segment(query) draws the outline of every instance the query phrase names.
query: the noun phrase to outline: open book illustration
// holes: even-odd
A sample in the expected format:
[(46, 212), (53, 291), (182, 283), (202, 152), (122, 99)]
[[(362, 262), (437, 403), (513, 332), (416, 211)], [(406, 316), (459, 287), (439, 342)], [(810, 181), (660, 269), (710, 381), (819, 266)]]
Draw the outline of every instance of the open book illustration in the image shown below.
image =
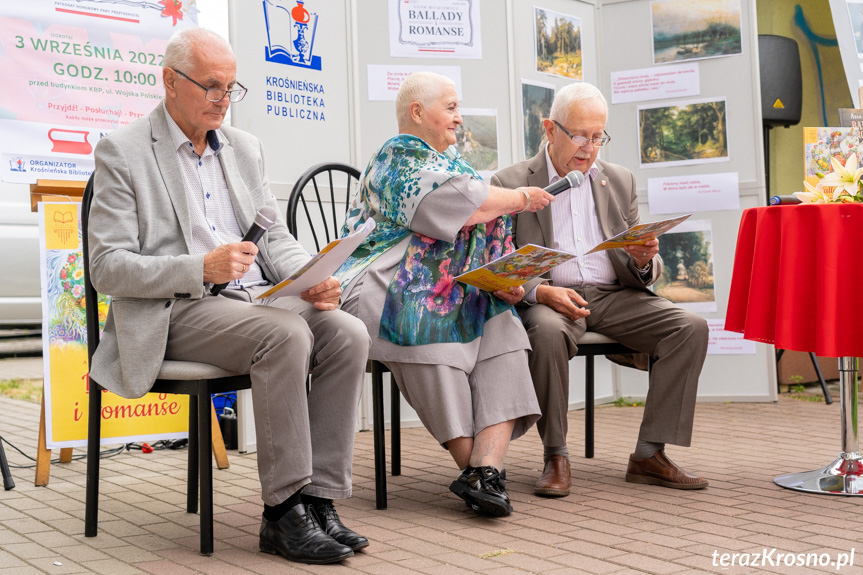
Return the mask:
[(629, 245), (638, 245), (643, 244), (647, 241), (656, 238), (679, 224), (691, 216), (692, 214), (685, 215), (659, 221), (636, 225), (608, 239), (591, 249), (587, 254), (610, 249), (623, 247)]
[(511, 287), (517, 287), (559, 265), (577, 257), (573, 254), (530, 244), (501, 257), (485, 265), (455, 277), (458, 281), (475, 286), (486, 291), (507, 290)]
[(369, 218), (362, 226), (353, 233), (343, 238), (335, 240), (326, 245), (320, 252), (312, 257), (304, 266), (291, 276), (282, 281), (255, 299), (260, 299), (291, 296), (298, 296), (303, 292), (320, 283), (334, 273), (375, 227), (374, 219)]

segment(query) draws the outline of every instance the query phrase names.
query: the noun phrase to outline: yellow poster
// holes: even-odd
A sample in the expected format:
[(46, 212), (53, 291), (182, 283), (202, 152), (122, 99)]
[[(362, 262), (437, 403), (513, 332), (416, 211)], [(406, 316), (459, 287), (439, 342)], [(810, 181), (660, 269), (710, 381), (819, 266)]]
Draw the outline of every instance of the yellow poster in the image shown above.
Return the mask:
[[(76, 203), (39, 203), (41, 254), (43, 321), (44, 390), (46, 415), (46, 442), (49, 449), (86, 445), (90, 386), (89, 382), (81, 234), (80, 227), (80, 205)], [(188, 397), (179, 395), (150, 394), (135, 400), (128, 400), (103, 390), (102, 407), (102, 444), (109, 444), (186, 437), (188, 429)], [(100, 327), (104, 325), (108, 309), (108, 299), (101, 296), (98, 302)]]

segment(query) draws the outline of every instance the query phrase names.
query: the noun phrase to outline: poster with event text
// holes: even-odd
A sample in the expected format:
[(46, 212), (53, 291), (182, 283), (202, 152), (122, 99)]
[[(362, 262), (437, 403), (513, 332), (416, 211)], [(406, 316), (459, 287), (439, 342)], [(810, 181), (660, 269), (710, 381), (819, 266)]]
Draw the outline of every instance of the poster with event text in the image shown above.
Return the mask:
[(40, 179), (85, 181), (93, 171), (93, 149), (102, 136), (149, 113), (162, 98), (162, 59), (167, 40), (178, 29), (197, 25), (198, 12), (195, 0), (166, 5), (144, 0), (33, 0), (26, 2), (5, 2), (0, 20), (0, 80), (4, 88), (0, 93), (0, 107), (3, 111), (0, 127), (4, 136), (0, 149), (0, 178), (6, 182), (33, 183)]

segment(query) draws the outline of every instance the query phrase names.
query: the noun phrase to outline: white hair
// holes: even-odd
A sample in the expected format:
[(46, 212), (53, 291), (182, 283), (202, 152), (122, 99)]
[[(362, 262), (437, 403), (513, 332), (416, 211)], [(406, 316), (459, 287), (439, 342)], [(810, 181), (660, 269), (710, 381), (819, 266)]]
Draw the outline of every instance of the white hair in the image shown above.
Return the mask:
[(437, 73), (424, 71), (414, 73), (408, 76), (401, 85), (396, 97), (396, 110), (397, 120), (400, 128), (408, 125), (410, 118), (410, 107), (412, 103), (419, 102), (424, 108), (428, 107), (442, 96), (444, 86), (455, 86), (454, 81), (450, 78)]
[(210, 30), (202, 28), (187, 28), (176, 31), (170, 38), (165, 49), (163, 67), (173, 68), (189, 74), (195, 63), (195, 48), (202, 47), (221, 49), (233, 55), (232, 47), (222, 36)]
[(571, 107), (577, 102), (581, 101), (594, 100), (601, 101), (607, 111), (608, 105), (606, 100), (600, 90), (591, 84), (584, 82), (577, 82), (567, 85), (557, 91), (554, 97), (549, 116), (549, 119), (562, 123), (566, 122)]

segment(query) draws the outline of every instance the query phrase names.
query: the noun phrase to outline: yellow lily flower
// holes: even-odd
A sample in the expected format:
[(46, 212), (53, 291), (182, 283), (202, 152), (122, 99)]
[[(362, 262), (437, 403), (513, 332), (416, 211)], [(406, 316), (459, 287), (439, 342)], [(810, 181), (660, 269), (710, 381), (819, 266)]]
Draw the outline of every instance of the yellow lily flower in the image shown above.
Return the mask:
[(858, 168), (858, 160), (856, 154), (852, 154), (848, 156), (844, 167), (835, 157), (831, 159), (833, 171), (820, 180), (819, 186), (834, 188), (832, 195), (832, 200), (838, 200), (840, 196), (846, 193), (851, 196), (857, 195), (859, 188), (859, 182), (862, 175), (863, 177), (863, 168)]
[(803, 202), (801, 203), (824, 204), (831, 203), (832, 199), (824, 191), (820, 182), (817, 186), (813, 186), (804, 180), (804, 186), (807, 191), (801, 192), (795, 192), (792, 194)]

